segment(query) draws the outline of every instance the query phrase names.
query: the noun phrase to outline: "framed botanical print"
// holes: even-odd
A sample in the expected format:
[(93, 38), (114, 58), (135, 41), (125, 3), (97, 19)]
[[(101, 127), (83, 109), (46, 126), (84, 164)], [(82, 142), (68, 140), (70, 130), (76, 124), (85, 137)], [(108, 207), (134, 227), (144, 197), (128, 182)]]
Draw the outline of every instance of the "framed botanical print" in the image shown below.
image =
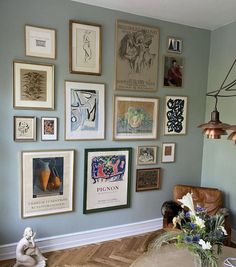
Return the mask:
[(36, 117), (30, 116), (14, 116), (14, 141), (36, 141), (36, 135), (37, 131), (36, 128)]
[(89, 213), (110, 210), (130, 207), (130, 192), (131, 172), (132, 148), (101, 148), (97, 149), (85, 149), (85, 158), (84, 195), (84, 213)]
[(48, 64), (37, 64), (25, 62), (19, 62), (15, 61), (13, 64), (14, 81), (13, 104), (14, 108), (19, 109), (37, 109), (54, 110), (54, 65)]
[(156, 164), (157, 162), (157, 146), (138, 146), (137, 151), (137, 165), (147, 165)]
[(65, 140), (84, 140), (105, 139), (105, 84), (79, 82), (67, 81), (65, 83)]
[(120, 96), (114, 96), (113, 127), (113, 140), (140, 140), (145, 139), (149, 140), (157, 138), (157, 124), (159, 105), (159, 98), (132, 97)]
[(186, 134), (187, 114), (187, 104), (188, 100), (186, 96), (166, 96), (165, 101), (165, 108), (164, 117), (165, 115), (164, 124), (164, 135), (182, 135)]
[(57, 150), (53, 151), (47, 150), (49, 151), (26, 151), (22, 152), (21, 162), (22, 166), (22, 217), (24, 218), (59, 213), (73, 211), (73, 187), (74, 165), (74, 150)]
[(53, 141), (57, 140), (57, 118), (53, 117), (42, 117), (41, 120), (41, 137), (42, 141)]
[(160, 188), (160, 168), (152, 168), (148, 169), (137, 169), (136, 172), (136, 192), (161, 189)]
[(74, 20), (70, 20), (70, 72), (75, 73), (95, 75), (101, 75), (101, 61), (102, 57), (101, 38), (101, 26), (96, 24), (84, 23)]
[(176, 37), (172, 37), (170, 35), (167, 39), (167, 51), (171, 53), (180, 53), (178, 54), (182, 53), (183, 41), (182, 39)]
[(162, 163), (170, 163), (175, 161), (175, 148), (176, 144), (174, 143), (163, 143), (162, 146)]
[(130, 90), (146, 92), (147, 91), (156, 91), (157, 89), (158, 74), (159, 68), (158, 64), (159, 58), (159, 28), (145, 25), (122, 21), (118, 20), (116, 24), (116, 56), (115, 54), (116, 61), (115, 90)]

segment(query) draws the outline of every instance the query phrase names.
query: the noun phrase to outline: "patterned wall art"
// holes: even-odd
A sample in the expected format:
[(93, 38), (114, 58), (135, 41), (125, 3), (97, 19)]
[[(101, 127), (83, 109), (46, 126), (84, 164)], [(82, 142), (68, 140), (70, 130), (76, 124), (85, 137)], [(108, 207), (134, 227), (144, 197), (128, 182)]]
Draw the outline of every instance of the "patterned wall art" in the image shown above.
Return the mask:
[(157, 162), (157, 146), (138, 146), (137, 151), (137, 156), (136, 154), (137, 160), (137, 165), (147, 165), (156, 164)]
[(182, 135), (186, 134), (187, 111), (187, 97), (185, 96), (166, 96), (165, 101), (165, 110), (164, 131), (164, 135)]
[(136, 172), (136, 192), (161, 189), (160, 188), (160, 168), (152, 168), (148, 169), (137, 169)]
[(37, 131), (36, 126), (36, 117), (30, 116), (14, 116), (14, 141), (36, 141), (36, 135)]

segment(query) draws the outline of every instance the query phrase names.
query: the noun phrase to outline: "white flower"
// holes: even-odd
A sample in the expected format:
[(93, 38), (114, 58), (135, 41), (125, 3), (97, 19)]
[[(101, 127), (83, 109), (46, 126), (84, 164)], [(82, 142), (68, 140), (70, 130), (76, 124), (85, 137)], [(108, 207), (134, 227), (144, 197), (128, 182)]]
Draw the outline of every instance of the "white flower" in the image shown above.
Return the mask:
[(176, 228), (178, 222), (178, 224), (181, 224), (181, 221), (179, 216), (176, 217), (175, 216), (172, 220), (173, 226), (173, 228)]
[(188, 193), (181, 198), (183, 199), (178, 199), (179, 202), (182, 203), (182, 207), (186, 207), (190, 210), (191, 214), (195, 215), (195, 211), (192, 197), (192, 193)]
[(211, 249), (212, 246), (211, 246), (210, 242), (207, 241), (206, 243), (203, 239), (200, 239), (198, 243), (201, 245), (203, 250), (206, 250)]
[(195, 216), (195, 221), (196, 225), (200, 227), (200, 228), (204, 228), (205, 226), (205, 221), (199, 217), (197, 216)]
[(225, 234), (223, 235), (228, 235), (226, 229), (222, 226), (220, 226), (221, 231)]

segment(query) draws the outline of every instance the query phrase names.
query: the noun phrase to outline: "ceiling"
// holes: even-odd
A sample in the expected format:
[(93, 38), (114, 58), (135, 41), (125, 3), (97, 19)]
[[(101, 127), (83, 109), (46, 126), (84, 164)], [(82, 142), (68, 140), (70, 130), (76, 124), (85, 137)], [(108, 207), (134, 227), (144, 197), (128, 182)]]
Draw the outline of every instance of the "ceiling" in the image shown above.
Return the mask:
[(98, 6), (110, 9), (122, 11), (130, 13), (149, 17), (158, 19), (182, 24), (204, 29), (213, 30), (230, 23), (236, 21), (236, 0), (142, 0), (75, 0), (71, 0), (74, 1), (79, 2), (91, 5)]

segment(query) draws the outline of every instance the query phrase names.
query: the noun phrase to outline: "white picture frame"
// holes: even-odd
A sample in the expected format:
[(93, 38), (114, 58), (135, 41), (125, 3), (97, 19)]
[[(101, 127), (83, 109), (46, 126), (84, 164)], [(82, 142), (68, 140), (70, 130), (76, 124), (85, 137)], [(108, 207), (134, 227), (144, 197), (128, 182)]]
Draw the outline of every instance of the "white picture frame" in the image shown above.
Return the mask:
[(161, 162), (164, 163), (170, 163), (175, 162), (175, 157), (176, 143), (172, 142), (170, 143), (162, 143), (162, 157)]
[(58, 119), (55, 117), (42, 117), (41, 120), (41, 140), (44, 141), (55, 141), (57, 140), (58, 132), (58, 128), (57, 123)]

